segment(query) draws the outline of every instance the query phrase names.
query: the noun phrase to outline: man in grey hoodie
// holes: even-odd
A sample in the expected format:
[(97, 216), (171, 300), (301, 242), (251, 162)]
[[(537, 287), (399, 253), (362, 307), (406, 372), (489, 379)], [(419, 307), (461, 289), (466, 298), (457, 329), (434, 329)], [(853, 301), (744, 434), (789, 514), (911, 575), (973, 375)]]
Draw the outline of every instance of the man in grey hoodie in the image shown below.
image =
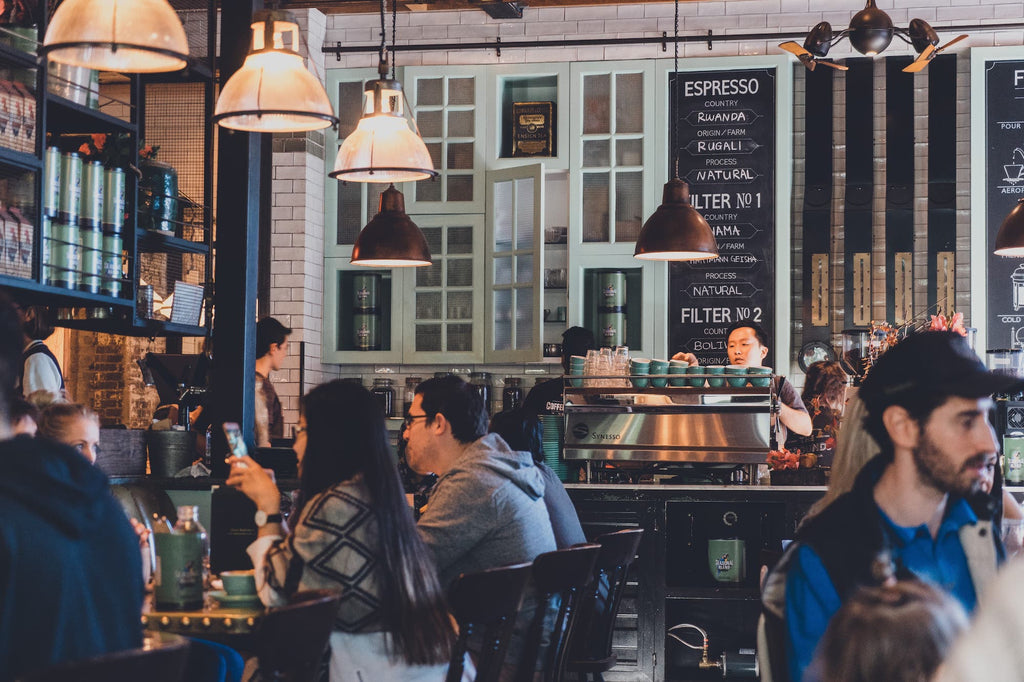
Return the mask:
[(420, 474), (435, 473), (439, 478), (418, 523), (421, 536), (434, 555), (443, 587), (447, 587), (458, 575), (510, 564), (532, 561), (537, 555), (557, 549), (544, 499), (544, 480), (528, 452), (513, 451), (497, 434), (487, 434), (488, 420), (481, 397), (474, 388), (454, 375), (425, 381), (419, 385), (406, 417), (407, 458), (411, 468)]

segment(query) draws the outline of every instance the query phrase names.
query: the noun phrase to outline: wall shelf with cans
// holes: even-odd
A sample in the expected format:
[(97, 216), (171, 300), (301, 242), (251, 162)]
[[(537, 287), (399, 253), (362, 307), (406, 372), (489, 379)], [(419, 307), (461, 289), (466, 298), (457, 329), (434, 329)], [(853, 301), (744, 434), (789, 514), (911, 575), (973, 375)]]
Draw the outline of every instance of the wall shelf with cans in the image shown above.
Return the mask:
[[(19, 137), (8, 141), (12, 126), (0, 114), (0, 254), (6, 255), (10, 224), (18, 224), (16, 255), (30, 254), (28, 262), (10, 265), (0, 256), (0, 284), (25, 302), (56, 306), (60, 326), (135, 336), (204, 335), (212, 319), (212, 258), (213, 138), (211, 120), (214, 98), (212, 42), (216, 25), (213, 1), (189, 15), (191, 66), (180, 74), (146, 76), (114, 74), (48, 62), (34, 54), (38, 44), (19, 28), (8, 41), (9, 27), (0, 26), (0, 101), (9, 98), (14, 111), (23, 111)], [(36, 2), (38, 25), (32, 28), (37, 39), (46, 32), (46, 4)]]

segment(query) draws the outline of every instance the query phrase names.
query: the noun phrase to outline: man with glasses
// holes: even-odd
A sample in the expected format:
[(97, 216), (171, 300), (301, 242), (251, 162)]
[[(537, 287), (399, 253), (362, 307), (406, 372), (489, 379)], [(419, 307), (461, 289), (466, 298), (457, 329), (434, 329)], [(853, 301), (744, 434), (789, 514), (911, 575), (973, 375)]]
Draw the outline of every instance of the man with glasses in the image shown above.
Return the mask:
[[(488, 418), (481, 395), (461, 378), (450, 375), (420, 383), (405, 419), (406, 458), (410, 467), (419, 474), (434, 473), (439, 477), (417, 524), (423, 540), (433, 553), (442, 586), (446, 588), (462, 573), (471, 573), (506, 565), (533, 561), (539, 554), (557, 549), (544, 497), (544, 478), (529, 452), (512, 450), (499, 435), (487, 432)], [(524, 635), (536, 609), (536, 597), (528, 590), (516, 620), (500, 680), (512, 680), (522, 654)]]
[(556, 549), (551, 523), (543, 500), (544, 482), (529, 453), (514, 451), (497, 434), (487, 434), (488, 419), (480, 393), (455, 375), (426, 380), (418, 386), (405, 420), (406, 455), (410, 467), (419, 474), (435, 473), (439, 478), (418, 523), (420, 533), (435, 557), (442, 585), (447, 587), (459, 575), (504, 565), (531, 561), (539, 554)]

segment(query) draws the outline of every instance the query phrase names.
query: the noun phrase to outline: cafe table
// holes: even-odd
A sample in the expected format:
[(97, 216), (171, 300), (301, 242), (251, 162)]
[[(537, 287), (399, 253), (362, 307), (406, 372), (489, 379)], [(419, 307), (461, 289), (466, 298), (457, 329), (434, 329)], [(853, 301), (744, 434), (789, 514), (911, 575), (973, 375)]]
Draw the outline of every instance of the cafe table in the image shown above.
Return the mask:
[(222, 605), (208, 590), (204, 595), (203, 607), (192, 610), (170, 610), (157, 608), (154, 602), (152, 593), (147, 594), (144, 604), (141, 619), (144, 630), (167, 632), (220, 642), (238, 649), (247, 649), (265, 611), (258, 599), (242, 605)]

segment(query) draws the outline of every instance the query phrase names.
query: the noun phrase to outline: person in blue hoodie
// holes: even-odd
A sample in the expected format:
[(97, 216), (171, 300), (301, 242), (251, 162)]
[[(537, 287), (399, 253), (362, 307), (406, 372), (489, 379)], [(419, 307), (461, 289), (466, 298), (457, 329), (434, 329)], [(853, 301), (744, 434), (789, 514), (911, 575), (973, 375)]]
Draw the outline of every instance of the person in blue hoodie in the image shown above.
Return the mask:
[(46, 440), (12, 435), (7, 413), (21, 359), (20, 319), (11, 301), (0, 293), (0, 466), (4, 472), (0, 482), (0, 615), (0, 682), (9, 680), (61, 663), (142, 646), (141, 612), (144, 593), (141, 557), (137, 537), (116, 499), (110, 494), (108, 478), (73, 448)]

